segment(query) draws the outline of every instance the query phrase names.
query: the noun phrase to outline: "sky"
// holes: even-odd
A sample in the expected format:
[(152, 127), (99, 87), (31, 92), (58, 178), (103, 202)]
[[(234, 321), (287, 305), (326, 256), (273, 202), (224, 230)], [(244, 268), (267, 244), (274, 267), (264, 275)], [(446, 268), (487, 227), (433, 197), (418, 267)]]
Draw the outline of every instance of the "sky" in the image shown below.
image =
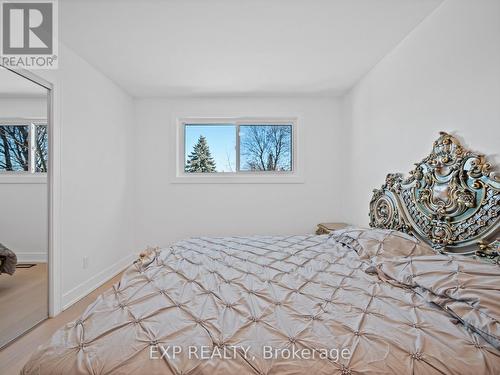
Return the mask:
[(212, 156), (215, 160), (217, 172), (230, 172), (236, 170), (236, 127), (231, 124), (226, 124), (194, 125), (186, 124), (185, 129), (185, 160), (187, 160), (189, 155), (192, 151), (198, 140), (201, 135), (205, 136)]

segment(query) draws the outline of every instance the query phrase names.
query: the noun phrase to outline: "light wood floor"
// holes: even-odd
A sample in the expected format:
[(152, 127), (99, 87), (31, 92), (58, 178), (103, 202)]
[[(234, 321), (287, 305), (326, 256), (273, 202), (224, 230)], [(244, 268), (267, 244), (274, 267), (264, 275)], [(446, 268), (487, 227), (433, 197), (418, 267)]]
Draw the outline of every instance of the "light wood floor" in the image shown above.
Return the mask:
[(83, 312), (87, 306), (91, 303), (102, 293), (120, 280), (122, 273), (116, 276), (88, 295), (54, 318), (50, 318), (44, 321), (27, 333), (0, 351), (0, 374), (5, 375), (18, 374), (31, 355), (38, 346), (48, 341), (55, 331), (67, 323), (77, 319)]
[(14, 275), (0, 274), (0, 348), (48, 317), (48, 271), (46, 263), (38, 263), (29, 268), (16, 268)]

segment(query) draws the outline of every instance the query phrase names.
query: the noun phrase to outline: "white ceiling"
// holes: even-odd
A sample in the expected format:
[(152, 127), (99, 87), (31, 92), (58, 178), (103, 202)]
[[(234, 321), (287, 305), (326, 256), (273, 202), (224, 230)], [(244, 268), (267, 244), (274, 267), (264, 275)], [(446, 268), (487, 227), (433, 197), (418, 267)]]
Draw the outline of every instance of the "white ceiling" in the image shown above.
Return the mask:
[(140, 97), (161, 96), (248, 95), (333, 95), (340, 94), (353, 85), (440, 4), (442, 0), (166, 0), (102, 0), (96, 1), (66, 0), (60, 2), (60, 38), (71, 48), (134, 96)]
[(43, 87), (19, 75), (0, 66), (0, 96), (1, 98), (8, 97), (6, 98), (19, 97), (43, 97), (47, 95), (47, 90)]

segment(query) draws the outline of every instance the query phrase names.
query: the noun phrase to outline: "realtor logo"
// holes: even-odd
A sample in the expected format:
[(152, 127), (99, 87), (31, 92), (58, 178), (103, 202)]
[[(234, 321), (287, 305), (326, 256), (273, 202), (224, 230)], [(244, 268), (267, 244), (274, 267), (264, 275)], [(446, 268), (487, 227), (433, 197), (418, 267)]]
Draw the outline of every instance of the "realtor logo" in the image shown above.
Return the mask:
[(0, 64), (12, 68), (35, 69), (52, 69), (57, 67), (57, 4), (55, 0), (31, 0), (30, 2), (1, 0), (1, 49)]

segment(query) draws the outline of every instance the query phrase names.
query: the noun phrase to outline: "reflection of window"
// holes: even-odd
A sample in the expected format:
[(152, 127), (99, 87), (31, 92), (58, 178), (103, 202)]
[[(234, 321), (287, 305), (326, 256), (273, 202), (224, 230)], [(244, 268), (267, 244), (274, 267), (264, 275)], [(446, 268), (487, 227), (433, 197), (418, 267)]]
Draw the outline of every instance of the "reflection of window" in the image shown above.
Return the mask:
[(250, 172), (259, 173), (275, 173), (292, 172), (294, 168), (293, 156), (294, 150), (294, 121), (275, 121), (262, 119), (249, 121), (224, 119), (224, 121), (205, 122), (201, 120), (187, 120), (182, 122), (183, 131), (179, 132), (185, 136), (181, 143), (184, 147), (184, 163), (183, 168), (185, 173), (246, 173)]
[(48, 143), (47, 124), (28, 121), (24, 122), (8, 123), (0, 121), (0, 173), (5, 172), (27, 172), (32, 173), (47, 172), (48, 154)]
[(36, 132), (35, 133), (36, 153), (35, 172), (47, 172), (48, 168), (48, 134), (46, 125), (35, 125)]

